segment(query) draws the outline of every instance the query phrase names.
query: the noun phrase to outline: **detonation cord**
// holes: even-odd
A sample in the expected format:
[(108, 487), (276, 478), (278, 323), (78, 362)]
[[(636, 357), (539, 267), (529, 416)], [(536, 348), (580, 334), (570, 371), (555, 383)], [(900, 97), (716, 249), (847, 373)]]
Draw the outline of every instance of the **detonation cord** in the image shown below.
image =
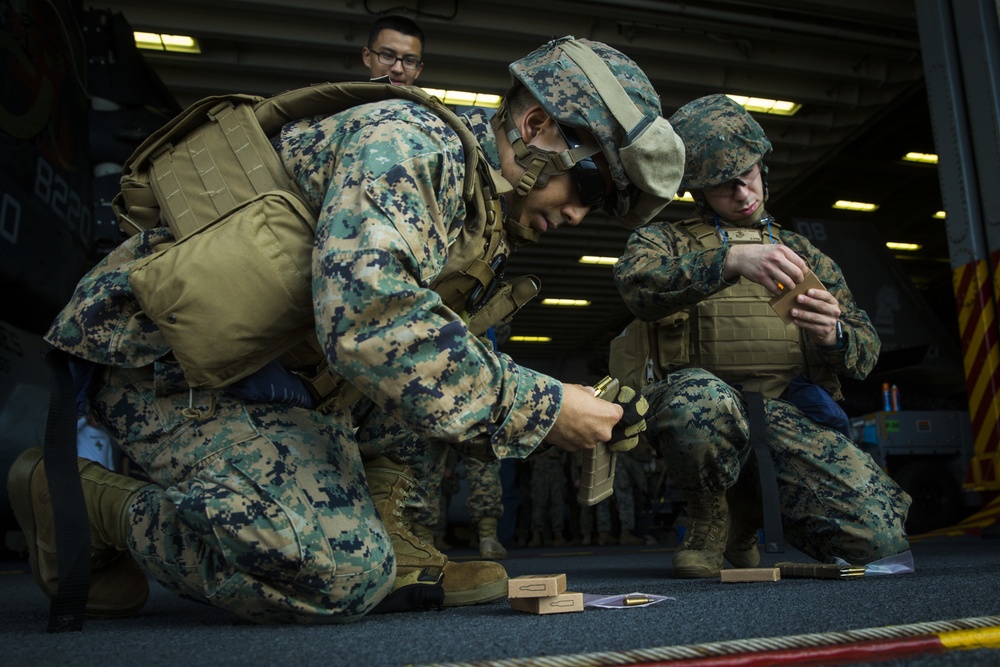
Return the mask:
[(959, 649), (1000, 648), (1000, 616), (988, 616), (946, 621), (939, 621), (836, 632), (796, 635), (784, 637), (746, 639), (700, 644), (556, 656), (538, 656), (466, 663), (437, 663), (423, 667), (580, 667), (625, 665), (635, 667), (674, 665), (686, 667), (718, 667), (736, 665), (747, 667), (789, 664), (847, 664), (939, 653)]

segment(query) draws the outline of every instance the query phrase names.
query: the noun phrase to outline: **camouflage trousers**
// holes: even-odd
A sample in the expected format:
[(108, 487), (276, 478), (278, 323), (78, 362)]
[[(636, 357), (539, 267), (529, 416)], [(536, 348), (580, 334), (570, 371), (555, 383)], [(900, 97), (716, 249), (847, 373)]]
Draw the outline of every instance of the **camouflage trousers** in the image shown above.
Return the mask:
[[(765, 399), (766, 444), (774, 462), (785, 538), (791, 545), (819, 561), (835, 555), (852, 564), (865, 564), (909, 549), (904, 523), (911, 499), (871, 458), (841, 433), (818, 425), (787, 401)], [(699, 369), (686, 369), (672, 373), (663, 380), (642, 390), (650, 404), (647, 433), (663, 454), (669, 477), (687, 498), (720, 495), (736, 483), (752, 455), (746, 404), (740, 392), (710, 373)]]
[[(414, 521), (425, 526), (436, 526), (443, 512), (440, 489), (443, 483), (449, 444), (428, 441), (418, 436), (383, 411), (375, 408), (366, 412), (360, 423), (357, 434), (364, 459), (386, 456), (396, 462), (410, 467), (417, 485), (408, 499), (407, 507)], [(488, 517), (500, 518), (503, 513), (499, 460), (484, 461), (475, 457), (463, 455), (470, 492), (467, 506), (473, 521)]]
[(129, 549), (143, 570), (172, 592), (226, 609), (254, 622), (341, 623), (358, 620), (390, 592), (396, 575), (392, 544), (377, 514), (368, 491), (359, 450), (346, 413), (325, 415), (296, 407), (245, 403), (218, 391), (181, 390), (183, 378), (175, 366), (159, 363), (140, 369), (112, 369), (92, 389), (91, 398), (103, 426), (156, 483), (138, 495), (130, 513)]
[(561, 534), (564, 526), (564, 502), (567, 486), (567, 474), (563, 463), (560, 459), (547, 456), (540, 456), (531, 461), (531, 490), (532, 530), (543, 532), (550, 528), (554, 536)]

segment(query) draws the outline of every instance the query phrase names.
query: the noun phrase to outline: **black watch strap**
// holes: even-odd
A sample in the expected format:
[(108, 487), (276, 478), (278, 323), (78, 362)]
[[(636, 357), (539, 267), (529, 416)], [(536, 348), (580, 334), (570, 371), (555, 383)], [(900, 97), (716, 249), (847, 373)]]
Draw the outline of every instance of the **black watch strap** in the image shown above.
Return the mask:
[(841, 321), (839, 319), (836, 324), (836, 342), (832, 345), (827, 346), (825, 345), (816, 345), (820, 350), (829, 352), (836, 351), (844, 348), (846, 344), (845, 337)]

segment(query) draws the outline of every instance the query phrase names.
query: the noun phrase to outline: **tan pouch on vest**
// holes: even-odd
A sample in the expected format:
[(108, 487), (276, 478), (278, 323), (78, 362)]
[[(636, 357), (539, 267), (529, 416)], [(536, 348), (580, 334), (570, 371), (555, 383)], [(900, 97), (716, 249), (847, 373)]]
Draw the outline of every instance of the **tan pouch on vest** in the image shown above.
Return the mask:
[(256, 371), (295, 345), (312, 329), (311, 266), (315, 220), (305, 203), (287, 191), (276, 190), (256, 197), (230, 211), (203, 229), (136, 263), (130, 274), (131, 286), (146, 315), (158, 326), (192, 387), (220, 388)]
[(655, 361), (659, 369), (664, 375), (678, 368), (686, 366), (691, 360), (692, 346), (697, 343), (691, 340), (690, 314), (686, 311), (681, 311), (655, 322)]
[(637, 391), (651, 382), (651, 376), (650, 342), (649, 337), (650, 328), (647, 323), (635, 318), (625, 329), (622, 333), (610, 341), (609, 364), (609, 372), (611, 376), (618, 379), (620, 385), (630, 387)]

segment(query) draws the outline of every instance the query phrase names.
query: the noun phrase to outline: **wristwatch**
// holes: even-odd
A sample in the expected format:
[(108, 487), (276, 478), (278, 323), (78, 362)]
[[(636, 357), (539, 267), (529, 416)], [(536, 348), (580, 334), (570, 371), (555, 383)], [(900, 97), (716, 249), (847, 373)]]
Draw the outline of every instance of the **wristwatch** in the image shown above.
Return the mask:
[(839, 319), (836, 323), (836, 340), (834, 344), (830, 345), (817, 345), (818, 348), (823, 351), (830, 352), (836, 351), (842, 349), (846, 344), (845, 338), (841, 321)]

